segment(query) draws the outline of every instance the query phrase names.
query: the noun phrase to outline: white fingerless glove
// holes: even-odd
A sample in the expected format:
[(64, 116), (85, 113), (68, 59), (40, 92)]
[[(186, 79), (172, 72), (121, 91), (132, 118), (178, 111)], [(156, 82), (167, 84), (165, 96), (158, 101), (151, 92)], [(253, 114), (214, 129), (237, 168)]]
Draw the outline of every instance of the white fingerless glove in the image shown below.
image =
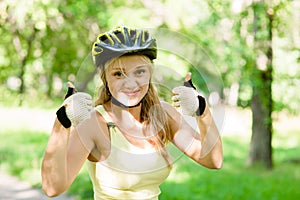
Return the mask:
[(197, 97), (199, 94), (191, 87), (181, 86), (177, 86), (179, 87), (175, 87), (172, 91), (174, 95), (172, 97), (172, 101), (174, 102), (174, 106), (177, 107), (179, 107), (181, 110), (182, 114), (191, 116), (195, 116), (196, 112), (199, 107), (199, 102)]
[(92, 98), (89, 94), (81, 92), (78, 92), (70, 96), (64, 101), (62, 106), (66, 107), (65, 108), (66, 114), (69, 119), (71, 122), (72, 126), (76, 126), (77, 125), (81, 122), (85, 120), (90, 118), (91, 112), (93, 108), (92, 105)]
[(206, 104), (205, 100), (193, 87), (179, 86), (177, 87), (176, 87), (172, 90), (173, 94), (174, 94), (172, 98), (173, 104), (174, 106), (180, 108), (183, 115), (196, 116), (201, 116), (204, 111)]

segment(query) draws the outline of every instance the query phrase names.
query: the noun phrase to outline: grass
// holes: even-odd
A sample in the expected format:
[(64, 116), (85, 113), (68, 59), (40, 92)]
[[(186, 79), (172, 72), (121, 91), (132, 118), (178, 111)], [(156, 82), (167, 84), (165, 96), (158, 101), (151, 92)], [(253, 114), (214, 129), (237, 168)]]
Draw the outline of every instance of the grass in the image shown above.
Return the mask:
[(238, 142), (237, 138), (227, 138), (223, 138), (224, 146), (224, 164), (222, 170), (209, 170), (199, 166), (186, 157), (182, 158), (176, 165), (176, 170), (172, 175), (161, 187), (163, 192), (160, 199), (165, 200), (190, 199), (188, 200), (217, 199), (231, 199), (296, 199), (300, 197), (299, 185), (300, 181), (300, 165), (292, 162), (285, 162), (289, 158), (295, 158), (300, 155), (300, 147), (290, 149), (289, 153), (286, 157), (282, 157), (286, 150), (285, 148), (275, 149), (275, 166), (273, 170), (267, 170), (260, 166), (246, 167), (246, 160), (248, 152), (247, 145), (242, 143)]
[(32, 185), (36, 186), (40, 184), (40, 166), (41, 160), (43, 153), (48, 137), (45, 133), (38, 132), (22, 131), (9, 131), (5, 133), (0, 132), (0, 169), (10, 174), (18, 176), (21, 179), (29, 181)]
[[(161, 186), (162, 193), (159, 200), (193, 200), (212, 199), (216, 200), (237, 199), (265, 199), (280, 200), (299, 199), (300, 195), (299, 187), (300, 179), (300, 139), (299, 132), (296, 128), (283, 131), (274, 131), (273, 148), (274, 170), (267, 170), (260, 166), (246, 167), (246, 159), (248, 154), (249, 140), (239, 136), (223, 136), (224, 150), (224, 164), (222, 170), (210, 170), (200, 166), (195, 163), (188, 158), (183, 156), (175, 163), (174, 168), (170, 176)], [(4, 130), (0, 128), (0, 171), (2, 171), (16, 176), (23, 180), (30, 182), (35, 187), (40, 188), (40, 166), (45, 147), (49, 136), (46, 132), (23, 129)], [(68, 191), (69, 194), (75, 196), (80, 200), (92, 200), (92, 186), (85, 167), (84, 167)]]
[[(29, 130), (12, 130), (7, 132), (0, 131), (0, 170), (9, 174), (16, 176), (22, 180), (29, 182), (35, 187), (41, 188), (41, 181), (40, 168), (43, 155), (48, 141), (49, 135), (44, 132), (40, 132)], [(76, 195), (80, 196), (80, 199), (92, 199), (92, 187), (85, 166), (76, 179), (71, 187), (68, 192), (71, 195)]]

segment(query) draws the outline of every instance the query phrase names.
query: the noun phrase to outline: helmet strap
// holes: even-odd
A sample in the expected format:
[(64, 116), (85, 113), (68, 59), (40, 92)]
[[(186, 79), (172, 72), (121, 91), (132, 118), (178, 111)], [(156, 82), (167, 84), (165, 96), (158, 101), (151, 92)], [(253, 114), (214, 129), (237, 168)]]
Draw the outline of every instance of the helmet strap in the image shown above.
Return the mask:
[(135, 105), (131, 106), (127, 106), (122, 103), (115, 98), (111, 95), (111, 100), (112, 104), (113, 104), (122, 108), (132, 108), (136, 107), (140, 105), (143, 99), (138, 103)]
[[(112, 96), (112, 94), (111, 94), (109, 89), (107, 85), (107, 84), (105, 85), (107, 92), (108, 96), (110, 96), (112, 104), (113, 104), (122, 108), (131, 108), (138, 107), (144, 99), (144, 96), (141, 101), (136, 104), (137, 105), (129, 106), (125, 105)], [(150, 83), (149, 84), (150, 86)], [(149, 88), (148, 89), (149, 91)]]
[(131, 106), (127, 106), (122, 103), (112, 96), (112, 94), (111, 94), (109, 89), (107, 85), (106, 86), (107, 94), (111, 99), (112, 104), (113, 104), (122, 108), (133, 108), (139, 106), (143, 99), (138, 103), (135, 105)]

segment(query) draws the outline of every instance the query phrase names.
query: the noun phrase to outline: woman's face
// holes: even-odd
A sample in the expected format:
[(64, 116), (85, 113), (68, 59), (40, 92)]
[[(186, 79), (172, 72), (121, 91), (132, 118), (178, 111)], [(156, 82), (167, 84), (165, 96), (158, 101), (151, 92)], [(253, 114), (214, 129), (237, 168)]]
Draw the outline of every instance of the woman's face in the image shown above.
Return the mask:
[(140, 55), (127, 55), (118, 58), (112, 62), (112, 64), (107, 68), (105, 72), (107, 84), (108, 87), (112, 96), (116, 99), (123, 104), (127, 106), (132, 106), (136, 105), (141, 101), (148, 91), (151, 74), (151, 64), (150, 60)]

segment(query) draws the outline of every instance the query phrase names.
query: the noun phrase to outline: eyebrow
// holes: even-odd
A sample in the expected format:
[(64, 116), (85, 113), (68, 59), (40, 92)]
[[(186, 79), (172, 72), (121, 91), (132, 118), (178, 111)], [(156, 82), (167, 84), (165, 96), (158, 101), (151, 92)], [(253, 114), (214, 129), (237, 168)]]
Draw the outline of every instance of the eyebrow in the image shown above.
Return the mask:
[(120, 70), (125, 71), (125, 68), (121, 67), (113, 67), (112, 70)]
[[(126, 68), (122, 67), (113, 67), (112, 70), (119, 70), (126, 71)], [(144, 64), (142, 65), (138, 65), (134, 68), (139, 68), (137, 69), (141, 68), (149, 66), (147, 65), (149, 64)]]

